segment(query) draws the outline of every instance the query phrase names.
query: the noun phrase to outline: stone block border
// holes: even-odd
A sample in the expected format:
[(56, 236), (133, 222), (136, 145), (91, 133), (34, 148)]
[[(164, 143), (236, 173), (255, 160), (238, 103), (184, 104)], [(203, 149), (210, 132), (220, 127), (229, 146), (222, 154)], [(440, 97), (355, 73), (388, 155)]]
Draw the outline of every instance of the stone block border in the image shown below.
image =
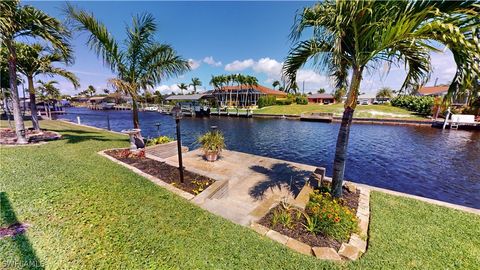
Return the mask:
[(342, 244), (338, 252), (334, 249), (329, 247), (312, 247), (306, 244), (277, 232), (255, 222), (252, 222), (250, 226), (254, 231), (294, 250), (302, 254), (314, 256), (320, 259), (335, 261), (348, 261), (357, 260), (367, 249), (368, 227), (369, 225), (370, 209), (369, 205), (370, 191), (367, 187), (356, 187), (360, 192), (359, 203), (356, 215), (359, 222), (359, 229), (358, 234), (353, 232), (348, 242)]
[(58, 140), (62, 138), (62, 135), (59, 133), (54, 131), (50, 131), (50, 130), (48, 131), (55, 134), (55, 137), (51, 138), (47, 140), (42, 141), (33, 143), (21, 144), (0, 144), (0, 147), (10, 148), (11, 147), (20, 147), (37, 146), (47, 144), (48, 142)]
[[(112, 161), (117, 164), (121, 165), (129, 169), (137, 174), (142, 176), (146, 178), (152, 182), (164, 188), (173, 193), (174, 193), (195, 204), (199, 204), (198, 201), (202, 202), (205, 197), (213, 196), (214, 193), (218, 191), (219, 187), (225, 184), (224, 181), (216, 181), (212, 184), (206, 189), (202, 192), (196, 196), (180, 189), (158, 178), (144, 172), (128, 164), (116, 159), (105, 153), (105, 152), (113, 150), (126, 149), (124, 148), (115, 148), (103, 150), (98, 152), (98, 154)], [(148, 158), (152, 158), (161, 162), (165, 161), (155, 156), (148, 156)], [(198, 197), (203, 200), (193, 200)]]

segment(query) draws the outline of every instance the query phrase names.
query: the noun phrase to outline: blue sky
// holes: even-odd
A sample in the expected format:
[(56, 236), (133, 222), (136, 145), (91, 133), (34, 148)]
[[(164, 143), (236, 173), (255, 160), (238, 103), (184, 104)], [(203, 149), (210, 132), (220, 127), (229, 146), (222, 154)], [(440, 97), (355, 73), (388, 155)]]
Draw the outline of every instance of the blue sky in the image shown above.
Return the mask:
[[(180, 55), (191, 61), (192, 70), (180, 77), (163, 81), (155, 88), (165, 93), (179, 90), (175, 85), (182, 82), (189, 83), (192, 77), (199, 77), (203, 83), (202, 89), (210, 89), (208, 83), (212, 74), (241, 73), (257, 76), (261, 84), (270, 87), (273, 80), (279, 79), (281, 66), (291, 45), (288, 36), (296, 12), (306, 6), (311, 6), (313, 2), (152, 2), (109, 1), (103, 2), (75, 2), (75, 5), (92, 13), (105, 24), (119, 42), (125, 38), (125, 25), (130, 25), (132, 16), (144, 12), (151, 12), (158, 23), (157, 40), (172, 45)], [(67, 82), (58, 78), (63, 93), (74, 94), (93, 84), (98, 90), (108, 88), (107, 80), (114, 76), (85, 44), (87, 34), (75, 33), (73, 41), (76, 59), (75, 64), (68, 68), (80, 78), (81, 86), (77, 91)], [(387, 77), (386, 68), (372, 74), (367, 74), (362, 83), (362, 92), (371, 93), (384, 86), (399, 88), (405, 76), (403, 68), (392, 67)], [(450, 52), (436, 53), (431, 56), (434, 70), (430, 84), (437, 78), (439, 83), (448, 83), (453, 77), (455, 66)], [(315, 92), (321, 87), (330, 92), (333, 88), (327, 76), (314, 72), (311, 66), (307, 66), (298, 73), (298, 84), (301, 88), (305, 81), (305, 92)], [(33, 5), (51, 15), (64, 20), (63, 8), (66, 2), (24, 2)]]

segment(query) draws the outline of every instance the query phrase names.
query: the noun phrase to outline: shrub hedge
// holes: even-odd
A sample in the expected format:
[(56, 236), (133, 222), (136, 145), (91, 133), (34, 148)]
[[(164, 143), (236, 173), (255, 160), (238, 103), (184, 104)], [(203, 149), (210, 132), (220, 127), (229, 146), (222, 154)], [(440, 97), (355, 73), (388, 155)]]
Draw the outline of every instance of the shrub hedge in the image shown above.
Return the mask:
[(404, 95), (395, 97), (391, 101), (392, 106), (404, 108), (410, 111), (412, 111), (422, 115), (430, 115), (432, 112), (432, 108), (434, 105), (434, 97), (428, 96), (413, 96), (411, 95), (407, 96)]
[(297, 96), (296, 99), (296, 103), (300, 105), (307, 105), (308, 103), (308, 98), (305, 96)]
[(260, 108), (268, 106), (276, 105), (276, 97), (274, 96), (263, 96), (259, 98), (257, 102), (258, 107)]

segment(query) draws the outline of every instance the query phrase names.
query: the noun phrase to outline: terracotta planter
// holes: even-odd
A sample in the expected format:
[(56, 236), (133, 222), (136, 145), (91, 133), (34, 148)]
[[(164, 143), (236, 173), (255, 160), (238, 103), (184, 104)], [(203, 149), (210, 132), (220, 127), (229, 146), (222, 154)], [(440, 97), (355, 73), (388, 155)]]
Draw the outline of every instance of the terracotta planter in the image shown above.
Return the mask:
[(213, 151), (211, 152), (205, 152), (204, 156), (207, 161), (212, 162), (216, 161), (218, 158), (218, 152), (213, 152)]

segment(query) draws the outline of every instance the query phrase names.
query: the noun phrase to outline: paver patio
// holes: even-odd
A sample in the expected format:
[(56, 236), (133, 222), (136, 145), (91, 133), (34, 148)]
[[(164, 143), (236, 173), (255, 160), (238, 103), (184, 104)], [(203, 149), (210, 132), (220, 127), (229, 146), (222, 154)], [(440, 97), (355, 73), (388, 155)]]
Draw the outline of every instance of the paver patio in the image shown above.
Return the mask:
[[(185, 169), (214, 179), (223, 183), (222, 187), (207, 195), (198, 197), (193, 201), (201, 207), (241, 225), (249, 225), (251, 221), (256, 220), (264, 214), (277, 202), (282, 199), (291, 200), (298, 194), (306, 181), (315, 169), (315, 167), (307, 165), (233, 151), (223, 151), (219, 160), (212, 162), (204, 161), (202, 149), (198, 149), (183, 154), (183, 162)], [(166, 163), (178, 167), (178, 158), (176, 154), (165, 159)]]

